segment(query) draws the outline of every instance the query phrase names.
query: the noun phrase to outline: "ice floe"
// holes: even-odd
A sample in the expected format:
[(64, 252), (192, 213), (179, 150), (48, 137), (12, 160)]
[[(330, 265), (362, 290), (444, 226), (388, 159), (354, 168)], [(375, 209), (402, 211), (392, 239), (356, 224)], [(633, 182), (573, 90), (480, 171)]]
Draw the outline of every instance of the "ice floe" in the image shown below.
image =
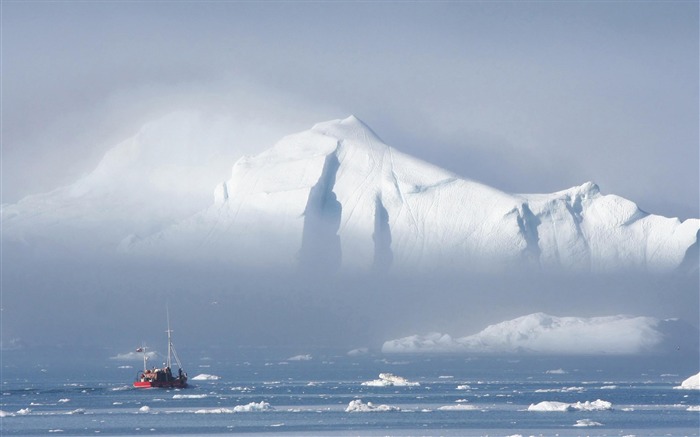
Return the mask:
[(360, 385), (367, 386), (383, 387), (390, 386), (420, 386), (420, 383), (416, 382), (412, 382), (402, 377), (394, 375), (390, 373), (379, 373), (379, 379), (364, 382)]
[(567, 403), (555, 401), (544, 401), (537, 404), (532, 404), (528, 407), (528, 411), (555, 412), (578, 411), (595, 411), (608, 410), (612, 409), (612, 403), (610, 402), (598, 399), (599, 400), (571, 403)]
[(361, 399), (355, 399), (350, 402), (345, 410), (347, 412), (383, 412), (400, 411), (400, 408), (395, 406), (391, 406), (383, 404), (379, 405), (375, 405), (371, 402), (363, 403)]

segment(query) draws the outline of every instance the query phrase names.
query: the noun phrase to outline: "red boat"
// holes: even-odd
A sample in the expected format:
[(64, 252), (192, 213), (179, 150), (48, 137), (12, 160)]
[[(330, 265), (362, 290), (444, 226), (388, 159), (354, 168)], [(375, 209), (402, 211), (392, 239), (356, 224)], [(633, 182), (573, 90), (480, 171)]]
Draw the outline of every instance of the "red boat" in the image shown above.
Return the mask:
[[(157, 368), (149, 369), (147, 365), (148, 357), (146, 353), (146, 347), (141, 347), (136, 350), (143, 353), (144, 369), (137, 374), (137, 377), (133, 384), (134, 388), (183, 388), (187, 387), (187, 375), (183, 369), (179, 358), (172, 342), (172, 338), (168, 315), (168, 351), (167, 360), (162, 368)], [(177, 375), (172, 374), (172, 357), (174, 357), (178, 368)]]

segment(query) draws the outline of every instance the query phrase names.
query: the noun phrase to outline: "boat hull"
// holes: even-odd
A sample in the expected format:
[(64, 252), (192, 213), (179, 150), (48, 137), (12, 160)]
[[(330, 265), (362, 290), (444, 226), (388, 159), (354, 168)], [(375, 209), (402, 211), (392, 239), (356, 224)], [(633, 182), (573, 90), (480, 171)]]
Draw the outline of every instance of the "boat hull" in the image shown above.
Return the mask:
[(176, 380), (174, 381), (135, 381), (132, 385), (136, 388), (187, 388), (187, 382), (180, 380)]

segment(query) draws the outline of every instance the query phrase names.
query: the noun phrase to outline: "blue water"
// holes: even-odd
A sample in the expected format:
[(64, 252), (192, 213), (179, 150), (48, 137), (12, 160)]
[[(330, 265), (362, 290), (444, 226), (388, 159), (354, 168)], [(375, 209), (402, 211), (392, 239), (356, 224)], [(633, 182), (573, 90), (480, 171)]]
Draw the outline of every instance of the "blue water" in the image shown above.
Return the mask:
[[(218, 359), (216, 351), (182, 353), (190, 378), (200, 374), (219, 375), (219, 380), (191, 381), (192, 387), (183, 390), (133, 389), (131, 383), (141, 363), (94, 359), (77, 364), (37, 362), (14, 352), (3, 353), (1, 410), (6, 414), (0, 421), (2, 435), (200, 435), (223, 434), (315, 435), (425, 435), (506, 436), (519, 435), (572, 436), (700, 436), (700, 411), (688, 411), (688, 407), (700, 405), (700, 392), (672, 388), (697, 371), (698, 361), (686, 358), (660, 357), (653, 359), (623, 358), (530, 358), (383, 356), (350, 357), (339, 353), (316, 353), (310, 361), (286, 361), (284, 353), (263, 350), (252, 354), (235, 354), (239, 358)], [(611, 411), (527, 412), (528, 405), (546, 401), (573, 403), (600, 400), (612, 402)], [(380, 372), (391, 372), (421, 385), (410, 387), (366, 387), (362, 382), (377, 379)], [(397, 407), (400, 411), (376, 412), (346, 412), (347, 405), (354, 399)], [(232, 412), (236, 406), (270, 404), (266, 411)], [(470, 405), (473, 410), (443, 411), (440, 406)], [(593, 422), (600, 425), (579, 427), (573, 425)]]

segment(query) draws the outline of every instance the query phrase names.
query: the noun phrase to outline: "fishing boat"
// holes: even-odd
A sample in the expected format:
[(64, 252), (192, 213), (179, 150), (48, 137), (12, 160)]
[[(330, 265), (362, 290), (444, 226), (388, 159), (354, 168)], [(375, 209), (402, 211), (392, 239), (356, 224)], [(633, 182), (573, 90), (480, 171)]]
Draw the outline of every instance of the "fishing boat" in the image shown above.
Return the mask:
[[(133, 384), (134, 388), (183, 388), (187, 387), (187, 374), (185, 373), (172, 341), (172, 331), (170, 328), (169, 313), (167, 319), (168, 352), (166, 361), (162, 368), (148, 368), (148, 357), (145, 345), (136, 349), (137, 352), (143, 352), (143, 357), (144, 369), (137, 374), (137, 377)], [(172, 371), (172, 358), (174, 357), (178, 368), (176, 376)]]

